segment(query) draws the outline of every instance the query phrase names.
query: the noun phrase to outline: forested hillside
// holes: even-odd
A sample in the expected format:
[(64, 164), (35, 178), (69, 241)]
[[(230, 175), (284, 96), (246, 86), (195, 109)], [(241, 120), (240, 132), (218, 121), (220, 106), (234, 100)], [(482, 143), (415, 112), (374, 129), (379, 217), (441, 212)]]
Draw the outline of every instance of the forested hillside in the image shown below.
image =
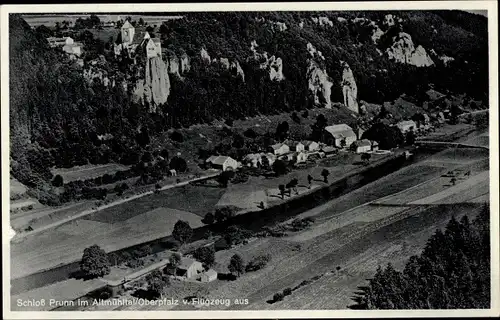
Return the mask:
[[(488, 75), (487, 21), (485, 17), (455, 11), (437, 12), (299, 12), (192, 13), (179, 20), (171, 20), (151, 31), (161, 39), (169, 69), (169, 92), (167, 102), (154, 108), (155, 112), (149, 113), (150, 107), (134, 101), (130, 87), (139, 73), (129, 60), (114, 58), (111, 38), (109, 44), (95, 39), (89, 31), (81, 30), (76, 39), (84, 43), (83, 66), (61, 52), (48, 47), (45, 28), (33, 30), (18, 14), (10, 17), (10, 112), (12, 173), (20, 181), (30, 186), (39, 185), (51, 179), (50, 166), (69, 167), (76, 165), (115, 162), (133, 165), (148, 146), (150, 139), (168, 130), (216, 120), (239, 119), (245, 117), (333, 105), (332, 112), (343, 107), (346, 88), (357, 93), (357, 99), (374, 103), (393, 101), (404, 93), (418, 104), (422, 104), (430, 83), (440, 92), (464, 94), (487, 105)], [(117, 85), (105, 85), (103, 81), (88, 81), (89, 64), (100, 60), (91, 70), (106, 73)], [(167, 58), (167, 53), (184, 59), (180, 68)], [(353, 79), (345, 79), (344, 62), (352, 71)], [(98, 137), (107, 134), (113, 138), (103, 140)], [(430, 66), (420, 66), (422, 60)], [(358, 90), (352, 89), (354, 80)]]
[(459, 221), (454, 218), (449, 222), (444, 231), (438, 229), (428, 241), (421, 255), (411, 257), (402, 271), (395, 270), (393, 266), (389, 264), (384, 268), (379, 267), (367, 286), (362, 288), (356, 299), (357, 304), (351, 308), (358, 309), (471, 309), (490, 308), (490, 248), (489, 209), (487, 205), (474, 221), (470, 221), (466, 215)]

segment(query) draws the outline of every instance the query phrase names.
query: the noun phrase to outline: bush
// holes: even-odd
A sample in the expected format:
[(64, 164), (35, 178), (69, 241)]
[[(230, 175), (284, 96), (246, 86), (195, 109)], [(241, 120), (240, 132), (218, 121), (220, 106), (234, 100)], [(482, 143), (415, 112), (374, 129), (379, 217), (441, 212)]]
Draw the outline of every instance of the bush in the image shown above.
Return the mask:
[(291, 288), (287, 288), (283, 290), (283, 295), (286, 296), (290, 295), (292, 294), (292, 290)]
[(141, 259), (135, 259), (128, 261), (126, 264), (127, 267), (135, 269), (136, 268), (140, 267), (144, 265), (144, 261)]
[(60, 175), (56, 175), (52, 181), (52, 185), (55, 187), (59, 187), (63, 186), (64, 182), (62, 176)]
[(170, 139), (174, 140), (172, 141), (180, 142), (180, 143), (184, 142), (184, 138), (182, 134), (180, 132), (176, 131), (175, 131), (170, 135)]
[(283, 293), (276, 293), (275, 295), (274, 293), (273, 300), (275, 302), (281, 301), (285, 298), (284, 297)]
[(263, 255), (255, 257), (248, 263), (245, 269), (246, 272), (250, 272), (259, 270), (265, 267), (270, 260), (271, 260), (271, 257), (268, 253), (267, 255)]
[(80, 264), (81, 271), (86, 275), (92, 277), (101, 277), (110, 273), (110, 262), (106, 252), (97, 245), (92, 245), (94, 246), (89, 247), (84, 250), (82, 258)]

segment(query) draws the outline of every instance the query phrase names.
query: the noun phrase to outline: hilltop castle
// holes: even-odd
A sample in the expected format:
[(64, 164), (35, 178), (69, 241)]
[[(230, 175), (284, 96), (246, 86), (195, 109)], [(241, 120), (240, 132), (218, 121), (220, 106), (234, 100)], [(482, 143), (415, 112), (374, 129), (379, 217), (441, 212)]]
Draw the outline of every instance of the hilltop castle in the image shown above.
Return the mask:
[(148, 58), (161, 57), (162, 53), (160, 39), (151, 37), (149, 33), (145, 31), (139, 31), (136, 33), (135, 27), (128, 21), (126, 21), (121, 28), (120, 33), (114, 47), (115, 55), (121, 55), (125, 51), (130, 56), (141, 55)]

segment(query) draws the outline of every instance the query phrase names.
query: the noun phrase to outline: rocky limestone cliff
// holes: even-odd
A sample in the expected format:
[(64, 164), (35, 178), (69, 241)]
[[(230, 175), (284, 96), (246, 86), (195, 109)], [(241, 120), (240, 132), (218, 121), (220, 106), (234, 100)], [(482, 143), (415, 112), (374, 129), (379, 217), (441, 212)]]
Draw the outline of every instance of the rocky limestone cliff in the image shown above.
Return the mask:
[(359, 113), (359, 109), (357, 99), (357, 87), (352, 70), (351, 70), (349, 65), (345, 62), (341, 61), (341, 65), (343, 69), (341, 85), (344, 99), (344, 105), (350, 110), (356, 113)]
[(314, 59), (309, 59), (309, 64), (307, 72), (308, 85), (309, 91), (313, 94), (314, 100), (315, 105), (321, 105), (327, 108), (332, 108), (331, 95), (331, 88), (333, 85), (326, 71), (326, 70), (321, 69), (317, 62), (314, 61)]
[(260, 62), (260, 69), (264, 69), (268, 71), (270, 80), (275, 81), (281, 81), (285, 79), (283, 72), (283, 66), (282, 59), (278, 57), (273, 56), (269, 57), (267, 52), (259, 53), (257, 50), (258, 45), (255, 40), (251, 42), (250, 50), (253, 52), (253, 57), (255, 60)]
[(332, 27), (333, 26), (333, 22), (327, 17), (323, 16), (319, 17), (315, 17), (311, 18), (313, 22), (319, 25), (320, 26), (328, 26)]
[(149, 105), (149, 112), (155, 112), (158, 105), (166, 103), (170, 92), (170, 81), (168, 75), (168, 68), (167, 66), (160, 57), (155, 57), (147, 60), (144, 67), (144, 78), (137, 81), (133, 93), (134, 100), (143, 103), (147, 102)]
[(96, 78), (97, 79), (106, 87), (114, 87), (115, 83), (114, 79), (109, 79), (107, 72), (98, 68), (93, 67), (89, 67), (89, 68), (83, 70), (83, 77), (90, 83), (94, 82)]
[(185, 54), (183, 54), (180, 59), (175, 53), (170, 53), (167, 59), (168, 69), (168, 73), (174, 75), (183, 80), (182, 75), (190, 71), (191, 66), (189, 57)]
[(411, 37), (408, 33), (400, 32), (398, 36), (393, 37), (393, 45), (385, 51), (388, 55), (389, 59), (393, 60), (397, 62), (407, 64), (414, 65), (418, 67), (426, 67), (434, 65), (434, 63), (431, 58), (427, 53), (425, 49), (420, 45), (415, 48)]
[(240, 61), (234, 60), (236, 61), (231, 61), (227, 58), (224, 57), (216, 58), (211, 59), (210, 56), (206, 50), (206, 49), (202, 48), (200, 51), (200, 55), (203, 61), (204, 61), (209, 64), (219, 64), (223, 69), (232, 71), (237, 77), (241, 78), (242, 81), (245, 82), (245, 75), (243, 70), (239, 62)]

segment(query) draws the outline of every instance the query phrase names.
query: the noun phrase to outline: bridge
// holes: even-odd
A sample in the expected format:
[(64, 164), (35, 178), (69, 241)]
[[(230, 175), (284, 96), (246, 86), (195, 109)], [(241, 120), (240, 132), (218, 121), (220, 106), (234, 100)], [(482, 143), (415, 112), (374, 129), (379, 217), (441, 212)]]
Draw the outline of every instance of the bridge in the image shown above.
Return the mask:
[(417, 140), (415, 143), (416, 146), (442, 148), (474, 148), (486, 150), (489, 150), (489, 147), (485, 146), (481, 146), (477, 145), (464, 143), (448, 142), (439, 141), (427, 140)]

